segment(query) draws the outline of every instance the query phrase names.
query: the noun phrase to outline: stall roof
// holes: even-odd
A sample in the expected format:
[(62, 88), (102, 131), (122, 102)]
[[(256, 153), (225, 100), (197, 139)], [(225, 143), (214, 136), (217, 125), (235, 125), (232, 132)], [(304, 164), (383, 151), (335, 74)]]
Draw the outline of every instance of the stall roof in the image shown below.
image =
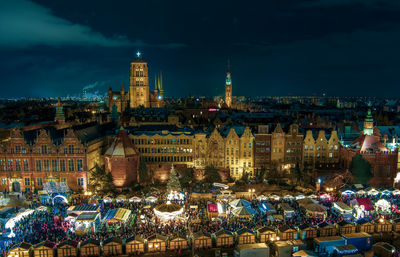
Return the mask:
[(11, 248), (13, 249), (14, 248), (18, 248), (16, 247), (21, 248), (27, 250), (29, 250), (32, 246), (31, 244), (24, 242), (22, 242), (18, 244)]
[(127, 239), (126, 238), (126, 243), (128, 243), (134, 241), (138, 241), (144, 243), (145, 241), (145, 239), (139, 236), (133, 236), (131, 237)]
[(114, 242), (120, 244), (122, 244), (122, 239), (118, 237), (112, 237), (110, 238), (109, 238), (103, 241), (103, 245), (105, 245), (109, 243)]
[(66, 240), (57, 245), (57, 247), (61, 247), (65, 245), (73, 246), (73, 247), (77, 248), (79, 243), (78, 241), (70, 240)]
[(374, 209), (374, 207), (372, 203), (369, 198), (359, 198), (355, 200), (357, 201), (357, 202), (360, 206), (362, 205), (366, 211), (373, 211)]
[(78, 222), (79, 220), (86, 221), (92, 221), (96, 219), (99, 214), (100, 213), (94, 212), (84, 212), (80, 214), (76, 219)]
[(92, 244), (95, 245), (100, 246), (100, 242), (97, 240), (93, 239), (89, 239), (81, 243), (81, 247), (88, 244)]
[(132, 211), (124, 208), (120, 208), (116, 209), (112, 209), (108, 210), (103, 219), (105, 221), (117, 221), (115, 222), (121, 221), (123, 222), (128, 220), (130, 215), (131, 215)]
[(68, 211), (73, 212), (98, 212), (100, 210), (100, 206), (94, 205), (79, 205), (77, 206), (72, 206), (68, 208)]
[(53, 249), (56, 247), (56, 244), (52, 242), (48, 241), (44, 241), (40, 243), (39, 243), (34, 246), (36, 248), (43, 246)]
[(331, 236), (327, 237), (320, 237), (314, 238), (314, 241), (318, 243), (332, 241), (338, 241), (345, 240), (342, 237), (338, 236)]
[(358, 233), (345, 234), (341, 235), (346, 239), (353, 238), (370, 237), (371, 237), (371, 235), (365, 232), (360, 232)]

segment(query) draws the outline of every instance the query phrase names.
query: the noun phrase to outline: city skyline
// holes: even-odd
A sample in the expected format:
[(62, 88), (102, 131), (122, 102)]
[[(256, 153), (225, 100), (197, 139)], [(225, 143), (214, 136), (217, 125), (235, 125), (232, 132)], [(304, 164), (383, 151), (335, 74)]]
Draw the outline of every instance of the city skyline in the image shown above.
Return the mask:
[(0, 51), (3, 57), (0, 63), (3, 97), (45, 97), (75, 95), (86, 89), (98, 92), (103, 95), (109, 87), (119, 88), (122, 82), (127, 88), (129, 84), (129, 64), (139, 49), (149, 64), (150, 88), (154, 83), (154, 75), (162, 70), (166, 89), (165, 97), (184, 97), (190, 95), (223, 96), (227, 59), (231, 61), (233, 95), (255, 96), (300, 95), (359, 96), (399, 97), (394, 92), (398, 84), (396, 76), (400, 71), (400, 67), (396, 63), (399, 54), (396, 50), (400, 37), (398, 12), (400, 5), (395, 1), (352, 1), (346, 2), (338, 0), (322, 1), (288, 1), (280, 3), (269, 1), (245, 7), (238, 1), (211, 3), (205, 2), (198, 6), (182, 2), (166, 3), (159, 1), (145, 2), (122, 2), (117, 5), (101, 1), (95, 6), (89, 2), (74, 4), (69, 1), (38, 1), (18, 0), (0, 3), (1, 24)]

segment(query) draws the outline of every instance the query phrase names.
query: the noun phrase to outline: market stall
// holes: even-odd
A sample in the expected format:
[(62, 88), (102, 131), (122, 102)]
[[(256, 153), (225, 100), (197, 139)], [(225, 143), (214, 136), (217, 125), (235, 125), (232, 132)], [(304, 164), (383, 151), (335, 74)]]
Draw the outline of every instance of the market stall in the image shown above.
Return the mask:
[(245, 228), (239, 229), (241, 230), (236, 231), (237, 239), (237, 243), (240, 244), (254, 244), (256, 240), (256, 235), (252, 230)]
[(129, 202), (140, 203), (142, 199), (140, 197), (134, 196), (130, 198), (129, 201)]
[(336, 202), (334, 203), (333, 204), (333, 210), (337, 213), (341, 215), (344, 219), (350, 219), (353, 215), (353, 211), (349, 206), (342, 202)]
[(269, 241), (273, 241), (277, 236), (276, 229), (272, 227), (265, 226), (257, 230), (257, 234), (260, 242), (263, 243), (265, 243)]
[(248, 201), (241, 199), (237, 199), (235, 200), (234, 200), (229, 203), (231, 207), (235, 208), (242, 207), (247, 207), (251, 205), (252, 204)]
[(54, 257), (55, 255), (56, 244), (52, 242), (46, 241), (44, 241), (34, 246), (34, 257)]
[(57, 257), (71, 257), (78, 256), (78, 247), (79, 243), (77, 241), (69, 240), (65, 240), (57, 245)]
[(80, 244), (80, 256), (83, 257), (96, 256), (100, 256), (100, 243), (98, 240), (92, 239), (88, 239)]
[(154, 234), (146, 239), (147, 242), (148, 252), (165, 252), (166, 250), (166, 237), (162, 236), (158, 234)]
[(103, 254), (106, 256), (118, 256), (122, 255), (122, 239), (117, 237), (112, 237), (103, 241)]
[(283, 210), (283, 214), (286, 218), (290, 218), (289, 219), (295, 216), (295, 211), (290, 205), (286, 203), (282, 203), (281, 206), (282, 212)]
[(226, 230), (220, 230), (214, 234), (216, 246), (217, 247), (229, 247), (233, 245), (234, 245), (234, 237), (232, 233), (230, 231)]
[(194, 242), (193, 244), (195, 249), (200, 249), (211, 248), (212, 246), (212, 239), (210, 235), (209, 234), (202, 231), (201, 231), (197, 233), (195, 233), (193, 238)]
[(252, 209), (248, 207), (239, 207), (232, 210), (232, 214), (236, 217), (241, 218), (251, 218), (255, 213), (256, 212)]
[(183, 250), (188, 248), (188, 242), (186, 238), (182, 236), (178, 235), (173, 235), (168, 237), (168, 249), (171, 250)]
[(22, 242), (12, 247), (8, 252), (7, 256), (10, 257), (31, 257), (33, 248), (32, 245), (24, 242)]
[(109, 209), (105, 215), (102, 221), (108, 223), (106, 224), (113, 223), (119, 223), (130, 224), (130, 223), (132, 219), (132, 211), (128, 209), (122, 208), (119, 208), (115, 209)]
[(92, 212), (82, 212), (76, 219), (74, 228), (76, 233), (79, 234), (84, 234), (97, 231), (100, 225), (100, 213)]
[(387, 214), (391, 213), (391, 206), (390, 202), (385, 199), (379, 199), (375, 204), (375, 208), (379, 213), (383, 214)]
[(356, 219), (359, 219), (369, 215), (370, 212), (374, 210), (374, 207), (370, 199), (368, 198), (358, 198), (350, 201), (350, 205), (354, 210), (354, 215)]
[(127, 239), (126, 240), (125, 246), (126, 250), (126, 254), (128, 254), (128, 255), (144, 253), (145, 241), (142, 237), (138, 236), (134, 236)]

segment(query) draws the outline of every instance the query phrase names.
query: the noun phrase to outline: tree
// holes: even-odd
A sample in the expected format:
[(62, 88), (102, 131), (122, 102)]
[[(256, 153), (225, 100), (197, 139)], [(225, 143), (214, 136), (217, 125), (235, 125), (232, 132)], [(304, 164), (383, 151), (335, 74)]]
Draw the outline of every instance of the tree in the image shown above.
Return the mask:
[(89, 190), (96, 194), (100, 194), (103, 195), (115, 191), (115, 187), (113, 183), (113, 178), (111, 173), (109, 172), (105, 172), (105, 170), (96, 164), (96, 166), (91, 170), (89, 175), (90, 177), (88, 187)]
[(354, 183), (359, 184), (367, 184), (372, 177), (371, 168), (371, 167), (370, 163), (363, 158), (360, 154), (355, 155), (353, 158), (350, 166), (350, 170), (354, 177)]
[(148, 182), (149, 177), (148, 175), (148, 171), (146, 163), (142, 157), (139, 164), (139, 181), (141, 184), (147, 182)]
[(181, 190), (181, 186), (180, 184), (178, 175), (174, 168), (173, 164), (170, 171), (169, 181), (168, 179), (167, 188), (167, 192), (180, 192)]
[(189, 187), (189, 185), (193, 180), (193, 169), (191, 168), (186, 168), (182, 170), (180, 180), (181, 185), (185, 187)]
[(219, 174), (217, 169), (215, 167), (211, 166), (208, 166), (205, 168), (206, 182), (212, 183), (215, 182), (221, 182), (221, 178)]

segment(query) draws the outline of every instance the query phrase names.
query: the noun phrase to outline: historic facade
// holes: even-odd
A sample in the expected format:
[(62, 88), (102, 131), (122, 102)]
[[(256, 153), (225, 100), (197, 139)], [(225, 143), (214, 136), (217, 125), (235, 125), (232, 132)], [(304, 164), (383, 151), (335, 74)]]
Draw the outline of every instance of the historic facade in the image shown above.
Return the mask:
[(114, 140), (110, 147), (107, 150), (104, 156), (105, 162), (106, 171), (111, 173), (113, 177), (113, 182), (115, 186), (120, 188), (130, 186), (132, 183), (139, 182), (139, 167), (140, 157), (126, 131), (121, 127)]
[[(85, 190), (87, 185), (87, 164), (86, 149), (71, 129), (59, 131), (54, 131), (53, 138), (50, 134), (50, 132), (43, 129), (25, 133), (18, 129), (11, 130), (10, 139), (0, 149), (0, 165), (1, 191), (8, 190), (6, 191), (15, 192), (41, 190), (44, 183), (52, 181), (66, 183), (73, 190)], [(60, 138), (54, 136), (58, 133), (66, 133)]]

